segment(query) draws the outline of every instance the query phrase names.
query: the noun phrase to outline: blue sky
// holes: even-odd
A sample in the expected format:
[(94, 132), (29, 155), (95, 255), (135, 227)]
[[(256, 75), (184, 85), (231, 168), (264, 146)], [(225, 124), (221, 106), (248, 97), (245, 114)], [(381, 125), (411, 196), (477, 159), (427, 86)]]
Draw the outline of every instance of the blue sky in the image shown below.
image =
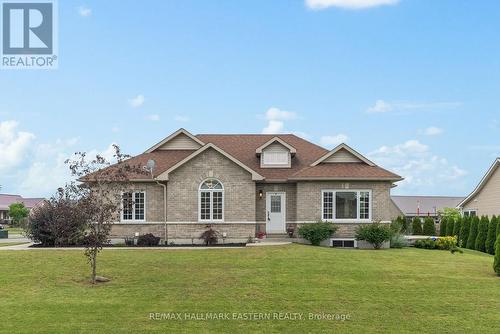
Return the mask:
[(182, 126), (193, 133), (231, 133), (292, 132), (330, 148), (343, 140), (376, 162), (407, 178), (393, 192), (398, 194), (443, 195), (467, 195), (500, 152), (500, 42), (500, 1), (398, 0), (154, 1), (59, 1), (59, 69), (51, 71), (0, 71), (0, 182), (3, 192), (34, 196), (48, 196), (68, 178), (63, 160), (75, 151), (107, 152), (111, 143), (118, 143), (127, 153), (138, 154)]

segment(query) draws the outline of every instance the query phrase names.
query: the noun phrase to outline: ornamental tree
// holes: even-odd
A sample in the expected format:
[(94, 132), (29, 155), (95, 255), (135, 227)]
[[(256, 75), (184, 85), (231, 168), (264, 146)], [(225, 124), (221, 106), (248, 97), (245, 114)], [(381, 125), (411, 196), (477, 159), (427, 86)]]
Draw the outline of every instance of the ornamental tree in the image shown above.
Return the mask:
[(497, 232), (497, 224), (498, 224), (496, 216), (492, 216), (488, 226), (488, 231), (486, 240), (485, 245), (486, 252), (492, 255), (496, 254), (495, 253), (495, 244)]
[(479, 223), (478, 228), (478, 232), (476, 238), (475, 245), (475, 249), (479, 251), (484, 252), (486, 251), (485, 245), (487, 237), (488, 231), (488, 226), (490, 221), (487, 216), (482, 216)]
[(412, 234), (415, 235), (422, 235), (423, 231), (422, 229), (422, 225), (420, 217), (414, 217), (412, 221)]
[(123, 207), (133, 205), (128, 198), (123, 198), (122, 193), (128, 190), (129, 175), (147, 175), (146, 170), (141, 166), (128, 163), (129, 155), (122, 154), (118, 145), (113, 145), (116, 164), (113, 164), (101, 155), (89, 158), (85, 152), (76, 152), (73, 160), (66, 160), (73, 176), (83, 183), (77, 185), (79, 196), (79, 204), (86, 213), (85, 244), (85, 254), (91, 267), (91, 283), (96, 284), (97, 255), (108, 242), (112, 222), (118, 218)]
[(425, 217), (423, 228), (423, 235), (432, 236), (436, 235), (436, 233), (434, 221), (432, 218), (428, 217), (426, 219)]
[(500, 234), (498, 234), (497, 239), (495, 245), (495, 252), (494, 263), (493, 267), (498, 276), (500, 276)]
[(468, 237), (466, 245), (466, 248), (474, 250), (475, 248), (475, 242), (477, 237), (479, 221), (479, 217), (475, 216), (471, 220), (470, 224), (470, 228)]
[(447, 229), (447, 225), (448, 219), (447, 217), (443, 217), (441, 220), (440, 227), (440, 236), (446, 236)]
[(464, 217), (463, 220), (460, 232), (460, 239), (461, 241), (459, 245), (464, 248), (465, 248), (467, 244), (468, 238), (470, 231), (470, 225), (471, 221), (470, 217), (466, 216), (468, 217)]

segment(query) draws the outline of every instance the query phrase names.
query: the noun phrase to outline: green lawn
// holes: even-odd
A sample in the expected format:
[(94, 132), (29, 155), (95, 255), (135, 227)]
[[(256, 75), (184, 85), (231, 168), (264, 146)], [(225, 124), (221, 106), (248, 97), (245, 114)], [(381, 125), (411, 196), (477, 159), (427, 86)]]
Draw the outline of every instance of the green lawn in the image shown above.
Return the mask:
[[(454, 255), (445, 251), (413, 249), (370, 251), (333, 249), (296, 245), (241, 249), (187, 250), (104, 250), (100, 258), (100, 274), (112, 278), (110, 283), (92, 286), (87, 281), (88, 267), (81, 250), (0, 251), (1, 272), (0, 277), (0, 333), (120, 333), (245, 332), (329, 333), (333, 332), (354, 333), (498, 333), (500, 321), (500, 278), (493, 274), (491, 256), (471, 251)], [(287, 320), (273, 321), (215, 320), (209, 321), (149, 320), (149, 312), (205, 313), (210, 312), (276, 312), (321, 313), (350, 315), (348, 321), (322, 320)]]

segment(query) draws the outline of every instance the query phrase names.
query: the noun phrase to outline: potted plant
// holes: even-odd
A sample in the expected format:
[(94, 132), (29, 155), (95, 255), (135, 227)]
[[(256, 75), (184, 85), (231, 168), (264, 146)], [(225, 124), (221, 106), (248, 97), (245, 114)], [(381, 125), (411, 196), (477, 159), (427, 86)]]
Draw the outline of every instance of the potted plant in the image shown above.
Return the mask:
[(290, 226), (288, 227), (287, 227), (286, 231), (289, 237), (292, 238), (293, 238), (295, 232), (295, 228), (291, 226)]

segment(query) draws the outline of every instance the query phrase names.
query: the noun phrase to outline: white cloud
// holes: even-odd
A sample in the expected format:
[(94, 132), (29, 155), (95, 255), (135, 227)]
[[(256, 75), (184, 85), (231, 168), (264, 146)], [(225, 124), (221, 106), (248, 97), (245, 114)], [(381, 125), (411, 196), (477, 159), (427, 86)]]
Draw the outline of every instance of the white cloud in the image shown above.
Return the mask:
[(312, 9), (319, 10), (331, 7), (336, 7), (348, 9), (364, 9), (378, 6), (387, 5), (394, 5), (400, 2), (398, 0), (305, 0), (306, 6)]
[(142, 106), (144, 104), (145, 100), (145, 99), (144, 95), (141, 95), (141, 94), (129, 100), (129, 102), (130, 106), (134, 108), (138, 108)]
[(390, 102), (380, 99), (375, 102), (374, 106), (367, 108), (366, 113), (389, 113), (408, 114), (414, 112), (421, 111), (434, 111), (458, 108), (463, 105), (461, 102), (432, 102), (426, 103), (410, 102), (398, 101)]
[(427, 194), (439, 192), (443, 189), (451, 189), (463, 191), (463, 178), (468, 173), (456, 165), (450, 163), (444, 158), (440, 157), (433, 153), (427, 145), (421, 143), (417, 140), (409, 140), (403, 143), (393, 146), (383, 146), (376, 150), (368, 154), (368, 157), (380, 165), (402, 176), (406, 179), (398, 183), (398, 188), (404, 190), (409, 193), (418, 193)]
[(78, 12), (80, 16), (84, 17), (88, 17), (92, 15), (92, 9), (87, 7), (81, 6), (79, 7), (78, 8)]
[(393, 106), (389, 103), (384, 101), (385, 100), (377, 100), (374, 106), (368, 108), (367, 111), (369, 113), (382, 113), (389, 112), (393, 110)]
[(431, 127), (426, 128), (423, 132), (424, 135), (429, 136), (434, 136), (442, 134), (444, 131), (443, 129), (433, 126), (429, 126)]
[(336, 134), (338, 135), (330, 136), (322, 136), (320, 139), (320, 144), (327, 147), (334, 147), (342, 143), (344, 143), (348, 140), (348, 136), (344, 134)]
[(189, 117), (180, 115), (176, 115), (175, 117), (174, 115), (174, 119), (175, 121), (185, 123), (190, 121)]
[(4, 121), (0, 123), (0, 171), (4, 171), (19, 166), (30, 152), (32, 147), (31, 146), (35, 138), (34, 134), (29, 132), (19, 131), (18, 128), (19, 124), (15, 121)]
[(151, 114), (147, 116), (146, 115), (146, 119), (150, 121), (159, 121), (160, 119), (160, 115), (156, 114)]
[(297, 113), (281, 110), (279, 108), (271, 107), (267, 111), (264, 117), (268, 122), (266, 127), (262, 131), (263, 134), (273, 134), (282, 133), (285, 127), (285, 122), (283, 121), (293, 120), (297, 118)]

